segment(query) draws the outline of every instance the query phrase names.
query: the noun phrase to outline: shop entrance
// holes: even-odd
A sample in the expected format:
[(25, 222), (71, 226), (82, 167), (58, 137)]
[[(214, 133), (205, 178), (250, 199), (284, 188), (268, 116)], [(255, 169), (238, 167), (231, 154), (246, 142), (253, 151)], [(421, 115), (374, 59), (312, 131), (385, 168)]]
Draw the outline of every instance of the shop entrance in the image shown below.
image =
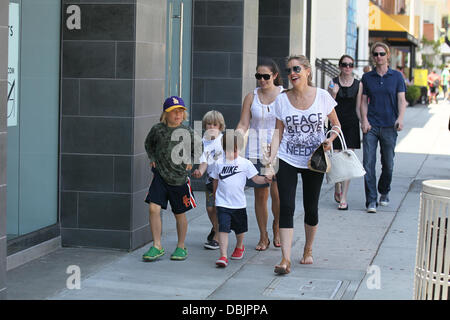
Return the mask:
[(8, 72), (7, 135), (7, 232), (8, 248), (11, 240), (57, 223), (58, 201), (58, 159), (59, 125), (60, 19), (61, 0), (11, 0), (9, 6)]

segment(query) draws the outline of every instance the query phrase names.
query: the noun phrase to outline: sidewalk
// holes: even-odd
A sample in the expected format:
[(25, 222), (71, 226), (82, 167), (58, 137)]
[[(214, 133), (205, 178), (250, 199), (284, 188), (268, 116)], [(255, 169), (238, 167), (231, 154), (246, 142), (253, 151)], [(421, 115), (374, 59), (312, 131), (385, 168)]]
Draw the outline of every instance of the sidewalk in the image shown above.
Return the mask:
[[(259, 234), (254, 213), (253, 190), (247, 190), (249, 229), (245, 239), (246, 250), (245, 259), (238, 261), (231, 260), (227, 268), (219, 269), (214, 266), (219, 251), (205, 250), (203, 244), (211, 226), (205, 210), (203, 192), (195, 192), (199, 207), (188, 214), (189, 228), (186, 243), (189, 254), (187, 261), (178, 262), (170, 261), (170, 254), (176, 246), (175, 220), (170, 212), (163, 212), (163, 244), (167, 253), (160, 260), (150, 263), (143, 263), (141, 257), (151, 244), (129, 253), (117, 251), (75, 248), (62, 248), (46, 256), (9, 271), (7, 275), (8, 299), (49, 299), (53, 300), (86, 299), (162, 299), (224, 300), (323, 299), (329, 300), (404, 299), (413, 299), (414, 274), (421, 182), (430, 179), (450, 179), (450, 133), (447, 128), (450, 111), (450, 103), (440, 101), (438, 105), (408, 107), (404, 124), (408, 128), (400, 132), (397, 145), (390, 206), (379, 207), (377, 215), (365, 213), (363, 178), (355, 179), (350, 185), (348, 211), (337, 211), (333, 196), (334, 186), (323, 184), (319, 206), (319, 227), (313, 249), (314, 264), (306, 266), (298, 263), (303, 251), (304, 239), (302, 197), (301, 184), (298, 190), (291, 274), (282, 277), (274, 275), (273, 266), (281, 260), (281, 251), (272, 244), (267, 251), (259, 252), (254, 249), (259, 238)], [(79, 266), (81, 273), (81, 289), (70, 290), (65, 286), (69, 275), (65, 272), (70, 265)], [(234, 247), (235, 239), (232, 232), (229, 245), (230, 254)], [(273, 219), (269, 215), (268, 232), (272, 241), (271, 223)], [(362, 161), (362, 153), (359, 149), (357, 155)], [(381, 170), (378, 164), (377, 173)]]

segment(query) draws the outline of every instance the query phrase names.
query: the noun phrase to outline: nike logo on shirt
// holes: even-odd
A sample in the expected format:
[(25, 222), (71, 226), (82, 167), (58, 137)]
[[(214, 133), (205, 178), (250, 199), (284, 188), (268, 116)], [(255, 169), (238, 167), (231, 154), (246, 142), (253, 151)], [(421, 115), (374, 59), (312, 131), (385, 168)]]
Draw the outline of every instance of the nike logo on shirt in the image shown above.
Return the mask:
[(241, 171), (237, 171), (238, 167), (239, 166), (228, 166), (223, 168), (221, 174), (220, 172), (219, 177), (222, 181), (223, 180), (232, 176), (240, 172)]

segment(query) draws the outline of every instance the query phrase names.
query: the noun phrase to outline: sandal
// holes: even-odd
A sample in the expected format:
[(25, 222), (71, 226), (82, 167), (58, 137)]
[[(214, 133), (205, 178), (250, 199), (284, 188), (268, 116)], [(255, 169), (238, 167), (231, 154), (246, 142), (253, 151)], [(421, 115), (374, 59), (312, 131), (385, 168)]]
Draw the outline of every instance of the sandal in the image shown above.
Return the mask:
[(187, 250), (188, 249), (184, 248), (177, 247), (173, 253), (170, 258), (172, 260), (177, 260), (179, 261), (184, 260), (186, 259), (188, 254), (187, 255)]
[(348, 204), (345, 202), (341, 202), (343, 203), (339, 203), (338, 208), (338, 210), (348, 210)]
[(255, 249), (255, 250), (260, 251), (264, 251), (268, 249), (270, 245), (270, 239), (267, 239), (268, 243), (267, 241), (267, 245), (263, 246), (265, 245), (262, 246), (258, 244)]
[[(275, 227), (274, 229), (274, 222), (276, 221), (274, 221), (272, 226), (274, 239), (273, 238), (273, 243), (274, 247), (278, 247), (277, 248), (281, 247), (281, 240), (279, 238), (280, 238), (279, 233), (279, 227), (277, 231)], [(278, 233), (278, 241), (276, 241), (276, 234)]]
[(342, 196), (342, 192), (337, 193), (336, 191), (334, 194), (334, 199), (337, 203), (341, 203), (340, 202)]
[(313, 264), (313, 262), (307, 262), (305, 261), (309, 258), (311, 258), (313, 261), (312, 250), (311, 248), (305, 248), (304, 250), (303, 257), (300, 262), (300, 264)]
[(282, 275), (290, 273), (291, 262), (286, 260), (285, 261), (284, 257), (280, 263), (281, 264), (276, 265), (274, 269), (274, 272), (277, 274)]

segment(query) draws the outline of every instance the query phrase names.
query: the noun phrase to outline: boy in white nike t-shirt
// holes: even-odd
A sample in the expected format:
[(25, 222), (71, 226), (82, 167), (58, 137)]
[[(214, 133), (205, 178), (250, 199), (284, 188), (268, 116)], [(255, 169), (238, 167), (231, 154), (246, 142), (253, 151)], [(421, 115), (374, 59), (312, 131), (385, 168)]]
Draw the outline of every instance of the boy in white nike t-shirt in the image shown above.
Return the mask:
[(222, 137), (222, 145), (225, 152), (223, 161), (216, 162), (210, 176), (214, 179), (213, 186), (213, 191), (215, 194), (215, 200), (217, 215), (219, 223), (219, 235), (220, 257), (216, 262), (217, 267), (226, 267), (228, 264), (227, 252), (228, 246), (228, 235), (233, 229), (236, 235), (236, 247), (230, 259), (239, 260), (243, 258), (245, 249), (243, 242), (244, 238), (244, 233), (248, 231), (246, 208), (247, 204), (244, 190), (247, 178), (252, 180), (258, 184), (265, 184), (271, 181), (266, 177), (258, 176), (258, 172), (252, 163), (248, 160), (239, 156), (238, 137), (233, 131), (227, 131)]

